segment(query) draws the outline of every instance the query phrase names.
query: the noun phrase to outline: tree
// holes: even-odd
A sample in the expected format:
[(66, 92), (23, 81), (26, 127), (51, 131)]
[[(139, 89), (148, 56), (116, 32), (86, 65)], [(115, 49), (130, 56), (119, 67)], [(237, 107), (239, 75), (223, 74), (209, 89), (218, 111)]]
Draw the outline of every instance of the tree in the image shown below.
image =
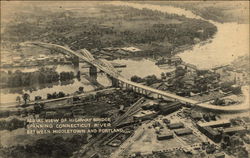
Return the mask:
[(132, 76), (131, 79), (131, 81), (141, 83), (139, 82), (143, 82), (143, 79), (135, 75), (136, 76)]
[(24, 103), (26, 106), (27, 102), (28, 101), (30, 100), (30, 95), (26, 93), (24, 93), (22, 97), (25, 103)]
[(53, 98), (51, 94), (49, 92), (47, 95), (47, 99), (52, 99)]
[(161, 74), (161, 79), (166, 79), (166, 75), (163, 71)]
[(18, 103), (19, 105), (21, 102), (21, 98), (22, 97), (18, 96), (17, 95), (16, 100)]
[(181, 67), (177, 67), (175, 71), (175, 75), (176, 77), (183, 76), (185, 75), (186, 71), (186, 70)]
[(57, 96), (59, 97), (57, 98), (60, 98), (65, 97), (65, 93), (63, 92), (59, 92)]
[(40, 96), (35, 96), (35, 101), (41, 100), (43, 98)]
[(81, 74), (79, 70), (77, 73), (77, 77), (80, 81)]
[(52, 95), (53, 100), (54, 99), (58, 98), (58, 95), (55, 91)]
[(24, 126), (24, 121), (20, 120), (16, 118), (14, 118), (8, 122), (7, 123), (7, 129), (10, 130), (14, 130), (19, 128), (23, 128)]
[(84, 92), (84, 87), (79, 87), (79, 92), (82, 93)]
[(154, 75), (150, 75), (145, 78), (146, 82), (147, 85), (151, 85), (158, 82), (158, 80), (156, 76)]
[(44, 108), (44, 104), (43, 103), (39, 104), (36, 103), (34, 106), (34, 112), (35, 114), (39, 114), (43, 109)]
[(213, 102), (212, 104), (217, 105), (225, 105), (225, 101), (222, 99), (216, 98)]

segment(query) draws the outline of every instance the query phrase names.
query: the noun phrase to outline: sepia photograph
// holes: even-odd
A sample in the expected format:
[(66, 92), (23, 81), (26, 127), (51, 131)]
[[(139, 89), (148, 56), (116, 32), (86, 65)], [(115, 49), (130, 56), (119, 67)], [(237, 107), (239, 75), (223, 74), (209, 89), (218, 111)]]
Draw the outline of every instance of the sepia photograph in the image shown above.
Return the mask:
[(250, 104), (249, 97), (250, 93), (249, 22), (249, 1), (219, 1), (215, 0), (211, 1), (163, 1), (110, 1), (1, 1), (0, 26), (1, 30), (0, 59), (0, 158), (250, 158)]

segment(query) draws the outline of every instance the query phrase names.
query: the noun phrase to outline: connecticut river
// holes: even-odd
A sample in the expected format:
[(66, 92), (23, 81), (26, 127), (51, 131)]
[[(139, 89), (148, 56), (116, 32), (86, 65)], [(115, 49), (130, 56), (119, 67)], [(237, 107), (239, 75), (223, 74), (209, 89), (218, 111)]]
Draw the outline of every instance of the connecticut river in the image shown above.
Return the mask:
[[(249, 24), (227, 23), (219, 23), (211, 20), (207, 20), (191, 12), (191, 11), (180, 8), (170, 6), (162, 5), (142, 4), (123, 2), (110, 2), (114, 5), (120, 5), (118, 6), (124, 5), (136, 8), (141, 9), (145, 8), (155, 10), (172, 14), (175, 14), (189, 18), (200, 19), (208, 21), (212, 23), (216, 26), (218, 31), (215, 35), (210, 43), (202, 44), (198, 44), (193, 47), (193, 49), (184, 51), (178, 54), (185, 62), (194, 64), (201, 69), (205, 69), (210, 68), (221, 65), (228, 64), (238, 57), (249, 53)], [(138, 65), (142, 66), (144, 65), (140, 65), (138, 62)]]

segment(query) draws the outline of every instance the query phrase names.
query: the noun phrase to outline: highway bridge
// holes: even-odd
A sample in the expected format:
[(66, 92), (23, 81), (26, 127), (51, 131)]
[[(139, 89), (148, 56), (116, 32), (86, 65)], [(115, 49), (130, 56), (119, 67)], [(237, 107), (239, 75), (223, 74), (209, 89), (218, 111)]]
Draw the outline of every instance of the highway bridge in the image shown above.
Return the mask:
[(108, 75), (108, 76), (112, 81), (112, 85), (114, 86), (118, 86), (122, 88), (132, 89), (136, 92), (147, 95), (152, 93), (157, 95), (160, 98), (166, 98), (181, 102), (181, 103), (196, 106), (210, 110), (220, 111), (227, 112), (238, 112), (245, 111), (249, 110), (249, 104), (243, 105), (221, 106), (217, 106), (205, 103), (201, 103), (198, 101), (188, 98), (180, 96), (173, 94), (147, 86), (137, 83), (131, 81), (125, 78), (117, 72), (113, 66), (108, 61), (103, 59), (99, 60), (100, 59), (95, 59), (89, 51), (85, 49), (80, 50), (82, 51), (76, 52), (63, 46), (58, 45), (49, 43), (35, 42), (25, 42), (24, 45), (36, 45), (41, 47), (58, 49), (65, 53), (70, 54), (76, 56), (80, 59), (84, 60), (85, 62), (102, 71)]

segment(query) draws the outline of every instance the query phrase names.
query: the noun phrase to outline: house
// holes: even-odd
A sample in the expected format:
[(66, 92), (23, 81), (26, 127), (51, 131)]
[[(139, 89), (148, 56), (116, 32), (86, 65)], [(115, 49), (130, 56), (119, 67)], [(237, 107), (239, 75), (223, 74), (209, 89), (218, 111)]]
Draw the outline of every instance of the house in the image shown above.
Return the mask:
[(203, 123), (199, 123), (198, 126), (203, 127), (210, 127), (214, 128), (221, 127), (230, 127), (231, 124), (230, 121), (225, 119), (226, 120), (220, 120), (207, 122)]
[(223, 132), (227, 134), (232, 135), (236, 133), (245, 133), (247, 131), (246, 128), (245, 128), (241, 126), (234, 126), (236, 127), (225, 128)]
[(183, 129), (179, 129), (174, 131), (177, 136), (180, 136), (192, 134), (194, 132), (189, 128), (185, 128)]
[(188, 72), (189, 71), (193, 73), (197, 71), (198, 70), (196, 66), (192, 64), (188, 63), (184, 63), (184, 62), (180, 65)]
[(158, 108), (159, 108), (160, 113), (165, 115), (166, 114), (172, 113), (172, 112), (176, 111), (181, 108), (181, 103), (177, 102), (172, 102), (174, 103), (160, 103)]
[(225, 158), (225, 154), (221, 152), (219, 153), (214, 154), (214, 158)]
[(159, 105), (154, 102), (150, 102), (147, 104), (142, 106), (141, 108), (144, 110), (152, 110), (157, 108), (158, 106)]
[(124, 47), (120, 49), (131, 53), (140, 52), (141, 52), (141, 49), (134, 47)]
[(177, 123), (168, 124), (167, 127), (170, 129), (175, 129), (184, 128), (184, 124), (181, 122)]
[(191, 113), (190, 116), (193, 120), (201, 120), (203, 118), (201, 113), (197, 112), (195, 112), (195, 111)]
[(157, 113), (154, 111), (148, 110), (144, 110), (137, 113), (138, 114), (133, 115), (134, 120), (143, 120), (141, 121), (145, 120), (148, 120), (153, 118), (157, 116)]
[(203, 126), (198, 126), (198, 128), (200, 131), (202, 133), (212, 140), (217, 143), (220, 142), (220, 141), (222, 137), (220, 133), (215, 129), (212, 128), (208, 126), (201, 127)]
[(165, 133), (161, 133), (157, 135), (157, 140), (165, 140), (173, 138), (173, 133), (171, 132), (167, 132)]
[(194, 76), (190, 75), (185, 75), (181, 80), (181, 82), (183, 82), (185, 87), (188, 88), (192, 89), (191, 88), (195, 85), (195, 80)]

